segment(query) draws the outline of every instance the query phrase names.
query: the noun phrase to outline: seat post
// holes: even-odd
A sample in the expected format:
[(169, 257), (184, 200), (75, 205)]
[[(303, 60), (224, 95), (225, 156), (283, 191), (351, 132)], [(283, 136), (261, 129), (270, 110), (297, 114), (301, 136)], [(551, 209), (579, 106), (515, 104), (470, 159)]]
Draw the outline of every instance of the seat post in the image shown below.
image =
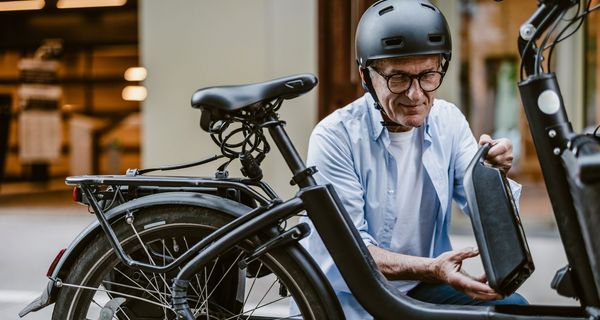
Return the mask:
[[(273, 121), (278, 123), (275, 125), (269, 126), (269, 132), (272, 138), (294, 176), (306, 170), (306, 166), (296, 149), (284, 128), (283, 123), (279, 122), (275, 116), (271, 116), (268, 121)], [(298, 182), (299, 187), (302, 188), (317, 185), (313, 177), (309, 175), (303, 180)]]

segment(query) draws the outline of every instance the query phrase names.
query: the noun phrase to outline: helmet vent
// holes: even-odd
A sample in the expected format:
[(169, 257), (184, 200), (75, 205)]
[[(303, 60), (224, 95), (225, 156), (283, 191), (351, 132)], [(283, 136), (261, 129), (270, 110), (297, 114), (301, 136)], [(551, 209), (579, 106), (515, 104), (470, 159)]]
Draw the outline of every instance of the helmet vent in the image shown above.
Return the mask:
[(437, 12), (438, 12), (437, 8), (433, 6), (426, 3), (420, 3), (421, 5), (422, 6), (432, 10), (432, 11)]
[(400, 48), (404, 46), (404, 41), (403, 37), (395, 37), (393, 38), (383, 39), (383, 42), (386, 49), (393, 48)]
[(431, 34), (427, 37), (429, 38), (429, 42), (434, 43), (443, 43), (444, 39), (444, 36), (440, 34)]
[(380, 17), (381, 16), (394, 10), (394, 7), (393, 6), (389, 6), (385, 8), (380, 10), (379, 13)]

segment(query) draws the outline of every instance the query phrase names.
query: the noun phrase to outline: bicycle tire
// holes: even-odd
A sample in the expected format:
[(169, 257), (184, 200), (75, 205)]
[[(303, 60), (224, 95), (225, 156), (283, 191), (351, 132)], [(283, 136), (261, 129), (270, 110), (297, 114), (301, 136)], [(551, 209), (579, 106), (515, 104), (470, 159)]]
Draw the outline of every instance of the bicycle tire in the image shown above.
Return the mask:
[[(206, 267), (194, 276), (195, 288), (188, 289), (188, 301), (199, 319), (227, 319), (240, 317), (246, 319), (254, 317), (264, 319), (270, 316), (284, 319), (283, 309), (289, 310), (289, 302), (277, 310), (270, 309), (263, 315), (252, 308), (273, 305), (263, 302), (266, 296), (277, 299), (282, 295), (294, 300), (301, 315), (293, 318), (308, 319), (326, 319), (328, 307), (308, 275), (315, 270), (306, 270), (306, 261), (298, 261), (303, 255), (294, 254), (294, 250), (300, 250), (296, 244), (273, 250), (260, 257), (253, 268), (239, 269), (238, 259), (263, 242), (257, 238), (245, 241), (213, 261), (212, 267)], [(170, 286), (179, 269), (166, 274), (152, 274), (126, 268), (117, 257), (104, 234), (100, 233), (89, 243), (76, 260), (73, 268), (63, 282), (57, 297), (53, 312), (53, 320), (78, 319), (100, 319), (100, 312), (110, 312), (109, 300), (113, 302), (114, 316), (106, 319), (177, 319), (176, 315), (170, 307)], [(133, 223), (129, 226), (123, 218), (113, 222), (113, 228), (126, 252), (138, 260), (150, 256), (147, 260), (159, 265), (168, 263), (169, 259), (182, 254), (181, 246), (190, 247), (200, 239), (233, 219), (230, 215), (207, 208), (179, 205), (168, 205), (141, 209), (133, 213)], [(264, 279), (271, 284), (260, 300), (250, 296), (257, 282)], [(271, 291), (278, 283), (280, 288), (277, 295)], [(119, 298), (124, 298), (125, 302), (119, 305)], [(147, 250), (139, 244), (142, 240)], [(245, 289), (239, 289), (242, 282)], [(245, 297), (239, 297), (242, 290)]]

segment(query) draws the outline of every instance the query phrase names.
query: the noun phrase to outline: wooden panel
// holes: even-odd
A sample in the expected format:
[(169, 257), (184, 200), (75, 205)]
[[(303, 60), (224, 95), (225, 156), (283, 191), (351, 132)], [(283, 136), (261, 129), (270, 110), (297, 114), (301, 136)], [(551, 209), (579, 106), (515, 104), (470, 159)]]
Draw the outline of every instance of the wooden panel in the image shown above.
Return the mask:
[[(586, 126), (596, 126), (600, 125), (600, 34), (599, 30), (600, 24), (600, 17), (597, 13), (588, 15), (587, 20), (587, 29), (588, 35), (586, 47), (586, 65), (593, 61), (592, 65), (595, 66), (595, 70), (585, 70), (588, 72), (593, 73), (593, 81), (596, 85), (588, 90), (592, 91), (586, 97), (591, 100), (585, 105), (593, 110), (586, 110)], [(598, 5), (600, 1), (592, 1), (592, 6)], [(591, 82), (589, 75), (586, 80)]]
[(0, 69), (0, 78), (17, 78), (19, 74), (17, 67), (19, 61), (22, 57), (15, 51), (7, 51), (0, 55), (0, 66), (2, 66)]
[(356, 59), (354, 51), (354, 38), (355, 30), (361, 15), (369, 5), (375, 2), (374, 0), (319, 0), (319, 13), (318, 17), (319, 25), (319, 120), (335, 110), (353, 101), (364, 92), (361, 85), (356, 66)]

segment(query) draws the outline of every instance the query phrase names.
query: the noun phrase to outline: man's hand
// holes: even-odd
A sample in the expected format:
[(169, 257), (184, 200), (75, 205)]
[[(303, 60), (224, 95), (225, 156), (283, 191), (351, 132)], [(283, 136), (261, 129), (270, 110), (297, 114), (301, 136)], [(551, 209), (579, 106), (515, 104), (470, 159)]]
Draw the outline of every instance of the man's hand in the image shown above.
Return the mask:
[(509, 139), (503, 138), (498, 139), (494, 141), (488, 134), (482, 134), (479, 140), (479, 145), (483, 145), (489, 142), (492, 146), (489, 151), (485, 160), (490, 164), (498, 168), (507, 174), (510, 169), (512, 165), (513, 156), (512, 149), (512, 143)]
[(367, 247), (379, 269), (388, 280), (416, 280), (434, 283), (446, 283), (463, 292), (474, 299), (481, 300), (492, 300), (501, 299), (502, 297), (486, 284), (487, 280), (485, 274), (479, 277), (472, 277), (462, 270), (462, 261), (468, 258), (474, 257), (478, 255), (478, 250), (469, 248), (458, 251), (451, 251), (443, 253), (435, 259), (405, 255), (389, 251), (373, 245)]
[(481, 300), (495, 300), (503, 298), (486, 284), (487, 280), (485, 274), (478, 277), (471, 276), (462, 270), (462, 261), (468, 258), (476, 257), (479, 253), (475, 248), (467, 248), (457, 251), (451, 251), (443, 253), (435, 259), (431, 265), (431, 271), (439, 281), (447, 283), (458, 290), (463, 292), (474, 299)]

